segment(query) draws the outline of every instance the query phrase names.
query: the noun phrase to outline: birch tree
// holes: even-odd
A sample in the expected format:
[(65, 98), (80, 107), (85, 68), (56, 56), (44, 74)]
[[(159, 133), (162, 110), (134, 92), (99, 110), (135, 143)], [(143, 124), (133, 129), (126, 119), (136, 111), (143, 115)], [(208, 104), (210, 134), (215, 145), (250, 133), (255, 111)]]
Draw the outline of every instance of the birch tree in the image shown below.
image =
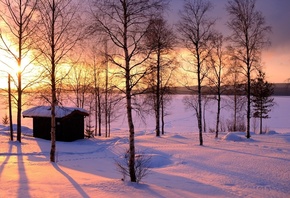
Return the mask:
[(142, 65), (148, 60), (150, 53), (144, 49), (144, 37), (151, 20), (164, 6), (164, 0), (122, 0), (118, 1), (110, 0), (98, 0), (93, 2), (93, 6), (92, 11), (95, 22), (95, 29), (105, 33), (114, 45), (117, 53), (108, 55), (107, 59), (120, 69), (119, 75), (122, 76), (124, 88), (120, 87), (118, 88), (125, 94), (126, 100), (126, 111), (129, 133), (129, 150), (128, 148), (129, 157), (128, 168), (131, 182), (136, 182), (135, 161), (135, 139), (134, 137), (135, 133), (133, 117), (133, 110), (132, 99), (133, 95), (132, 91), (138, 84), (142, 78), (146, 75), (147, 71)]
[(207, 77), (209, 81), (209, 84), (212, 89), (213, 93), (217, 96), (215, 98), (217, 102), (217, 109), (216, 120), (215, 133), (216, 133), (215, 137), (218, 138), (218, 136), (220, 125), (221, 100), (221, 96), (224, 90), (222, 86), (226, 83), (226, 53), (224, 49), (224, 39), (222, 35), (223, 34), (217, 34), (214, 39), (213, 42), (213, 51), (212, 51), (209, 63), (210, 65), (209, 67), (210, 71), (209, 75)]
[(39, 12), (41, 19), (41, 23), (38, 28), (40, 43), (37, 48), (42, 53), (42, 58), (38, 62), (42, 65), (46, 72), (47, 82), (49, 84), (51, 92), (50, 98), (44, 98), (51, 104), (51, 142), (50, 161), (55, 163), (56, 141), (56, 125), (55, 121), (56, 115), (55, 109), (58, 104), (57, 92), (62, 81), (67, 75), (71, 65), (67, 65), (72, 63), (72, 53), (78, 42), (83, 38), (83, 34), (79, 25), (81, 19), (79, 14), (80, 8), (78, 4), (75, 4), (73, 0), (39, 0)]
[[(3, 63), (7, 66), (13, 71), (17, 71), (17, 76), (14, 81), (17, 89), (17, 97), (13, 97), (17, 100), (17, 141), (21, 142), (21, 122), (22, 104), (23, 106), (22, 97), (23, 93), (25, 89), (31, 85), (34, 80), (35, 82), (37, 78), (35, 78), (30, 75), (30, 79), (35, 79), (30, 81), (23, 85), (22, 78), (23, 74), (25, 71), (29, 73), (32, 71), (29, 66), (34, 60), (33, 56), (30, 56), (32, 49), (32, 43), (36, 42), (34, 36), (35, 30), (37, 23), (33, 20), (37, 19), (36, 14), (37, 0), (1, 0), (0, 3), (1, 10), (0, 14), (0, 18), (3, 22), (3, 26), (0, 29), (0, 41), (1, 43), (0, 48), (6, 52), (8, 57), (10, 56), (12, 60), (17, 64), (17, 68), (13, 68), (13, 66), (6, 63)], [(25, 58), (27, 61), (23, 61)]]
[(243, 75), (241, 71), (241, 67), (238, 61), (233, 59), (232, 58), (229, 62), (229, 67), (226, 74), (227, 78), (227, 86), (229, 91), (230, 89), (230, 96), (229, 94), (226, 101), (227, 103), (227, 108), (229, 108), (233, 113), (231, 114), (231, 118), (228, 122), (228, 130), (231, 131), (244, 131), (246, 127), (245, 128), (244, 117), (245, 105), (246, 101), (245, 94), (245, 88), (244, 88), (246, 80), (244, 75)]
[(171, 79), (172, 73), (174, 69), (174, 59), (172, 51), (175, 44), (175, 37), (172, 31), (163, 18), (157, 18), (152, 21), (149, 27), (148, 32), (146, 36), (147, 42), (148, 47), (153, 49), (152, 56), (152, 64), (151, 62), (152, 73), (147, 77), (147, 81), (149, 85), (150, 93), (152, 90), (152, 97), (146, 97), (153, 102), (153, 109), (155, 113), (155, 118), (156, 126), (155, 128), (156, 136), (160, 136), (160, 121), (162, 121), (162, 134), (164, 134), (164, 128), (163, 124), (164, 120), (165, 99), (166, 89), (168, 93), (167, 87)]
[(182, 42), (187, 49), (191, 55), (191, 59), (189, 62), (191, 66), (187, 71), (194, 73), (196, 75), (197, 81), (196, 80), (197, 88), (198, 103), (197, 110), (197, 117), (199, 133), (199, 139), (200, 145), (203, 145), (203, 141), (202, 132), (203, 129), (202, 124), (202, 84), (207, 72), (206, 60), (208, 59), (211, 49), (211, 41), (213, 37), (213, 27), (216, 21), (211, 19), (208, 15), (212, 9), (212, 5), (209, 1), (203, 0), (186, 0), (183, 9), (180, 13), (181, 18), (178, 24), (178, 29), (181, 35)]
[(271, 27), (266, 25), (266, 21), (261, 12), (257, 10), (256, 5), (256, 0), (229, 0), (226, 8), (230, 18), (227, 24), (231, 31), (231, 35), (229, 36), (229, 40), (231, 43), (231, 47), (232, 55), (235, 59), (239, 61), (242, 66), (244, 74), (247, 78), (247, 118), (246, 137), (250, 139), (250, 129), (251, 107), (251, 75), (258, 65), (261, 57), (261, 52), (264, 47), (269, 44), (269, 39), (268, 41), (267, 34), (271, 31)]

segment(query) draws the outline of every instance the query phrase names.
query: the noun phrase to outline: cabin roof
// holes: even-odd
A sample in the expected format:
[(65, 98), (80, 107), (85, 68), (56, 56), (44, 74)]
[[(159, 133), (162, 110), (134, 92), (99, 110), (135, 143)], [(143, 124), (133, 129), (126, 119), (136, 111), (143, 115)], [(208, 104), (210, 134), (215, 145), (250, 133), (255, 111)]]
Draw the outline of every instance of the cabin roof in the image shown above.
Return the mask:
[[(46, 117), (50, 118), (51, 116), (51, 106), (35, 106), (37, 107), (33, 107), (22, 112), (23, 117)], [(89, 114), (86, 110), (81, 108), (75, 107), (68, 107), (56, 106), (55, 111), (56, 118), (62, 118), (67, 116), (73, 113), (77, 113), (81, 114), (85, 116), (88, 116)]]

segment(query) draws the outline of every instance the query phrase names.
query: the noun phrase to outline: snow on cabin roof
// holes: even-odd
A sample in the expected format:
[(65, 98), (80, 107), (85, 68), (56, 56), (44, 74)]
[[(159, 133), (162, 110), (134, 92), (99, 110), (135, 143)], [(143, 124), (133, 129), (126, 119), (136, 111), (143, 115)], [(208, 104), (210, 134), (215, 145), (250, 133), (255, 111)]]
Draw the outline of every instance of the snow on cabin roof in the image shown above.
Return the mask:
[[(37, 106), (26, 110), (22, 112), (23, 117), (51, 117), (51, 106)], [(75, 107), (64, 107), (56, 106), (55, 110), (56, 118), (61, 118), (66, 116), (69, 115), (75, 111), (81, 112), (82, 113), (86, 116), (90, 114), (84, 109)]]

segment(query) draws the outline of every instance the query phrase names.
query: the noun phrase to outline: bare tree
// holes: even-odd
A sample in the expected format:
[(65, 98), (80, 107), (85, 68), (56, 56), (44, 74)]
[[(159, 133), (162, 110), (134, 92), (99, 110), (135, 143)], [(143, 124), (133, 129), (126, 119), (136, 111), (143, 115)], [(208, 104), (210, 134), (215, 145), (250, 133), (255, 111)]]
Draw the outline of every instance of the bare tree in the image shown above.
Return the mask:
[(188, 50), (192, 56), (192, 60), (191, 62), (192, 68), (188, 70), (194, 73), (197, 77), (197, 81), (198, 109), (197, 116), (199, 132), (199, 139), (200, 145), (203, 145), (202, 128), (202, 83), (204, 79), (207, 72), (206, 64), (206, 60), (208, 59), (211, 49), (211, 42), (213, 35), (213, 26), (216, 20), (211, 20), (208, 15), (212, 8), (212, 4), (208, 1), (204, 0), (186, 0), (182, 12), (180, 12), (181, 19), (178, 25), (178, 29), (182, 37), (181, 39), (185, 46)]
[(102, 37), (103, 43), (102, 41), (104, 50), (101, 52), (102, 60), (103, 58), (102, 65), (103, 66), (102, 70), (104, 74), (104, 78), (103, 99), (104, 97), (103, 105), (104, 117), (105, 133), (105, 137), (109, 137), (110, 135), (110, 126), (112, 117), (114, 113), (114, 104), (116, 104), (118, 100), (117, 98), (114, 99), (113, 89), (114, 87), (112, 83), (113, 78), (114, 74), (112, 73), (109, 74), (109, 64), (110, 66), (109, 57), (109, 41), (107, 37), (103, 38)]
[[(150, 93), (152, 90), (153, 97), (151, 97), (153, 100), (153, 108), (155, 113), (156, 129), (155, 127), (156, 136), (160, 136), (160, 124), (161, 118), (164, 123), (165, 96), (164, 96), (169, 89), (167, 89), (168, 83), (171, 77), (172, 72), (174, 69), (173, 65), (174, 63), (174, 57), (169, 58), (168, 55), (174, 53), (171, 53), (175, 44), (175, 37), (172, 31), (163, 18), (156, 18), (158, 19), (153, 19), (148, 29), (148, 33), (146, 34), (147, 44), (148, 48), (153, 49), (152, 56), (152, 67), (151, 65), (152, 72), (147, 78), (149, 85)], [(162, 127), (162, 132), (164, 135), (164, 127)]]
[(202, 108), (203, 106), (202, 110), (203, 112), (202, 116), (203, 114), (202, 120), (203, 118), (203, 132), (207, 132), (207, 128), (206, 115), (206, 111), (211, 102), (212, 102), (213, 98), (211, 96), (207, 95), (203, 94), (205, 95), (202, 95)]
[(223, 34), (217, 34), (213, 41), (214, 48), (211, 54), (210, 60), (209, 63), (209, 67), (210, 71), (207, 77), (209, 81), (209, 84), (214, 95), (215, 94), (216, 95), (217, 107), (216, 123), (215, 132), (216, 133), (215, 137), (218, 138), (218, 136), (220, 125), (221, 100), (221, 96), (224, 91), (223, 86), (226, 82), (226, 63), (226, 54), (223, 45), (224, 39), (222, 35)]
[(92, 38), (88, 44), (87, 42), (87, 46), (86, 59), (86, 63), (88, 64), (90, 73), (91, 73), (90, 78), (92, 78), (92, 94), (94, 95), (93, 100), (94, 98), (94, 113), (95, 121), (94, 119), (95, 125), (95, 136), (101, 136), (102, 134), (102, 126), (101, 128), (102, 122), (102, 93), (101, 87), (105, 86), (104, 85), (104, 80), (102, 76), (101, 75), (104, 71), (103, 58), (103, 54), (99, 48), (101, 48), (100, 42)]
[(103, 124), (105, 127), (105, 137), (110, 137), (110, 127), (111, 121), (118, 117), (114, 111), (116, 106), (120, 99), (117, 93), (114, 93), (115, 86), (114, 83), (114, 69), (110, 67), (110, 62), (108, 59), (109, 53), (108, 40), (104, 37), (102, 37), (97, 39), (101, 40), (92, 44), (92, 46), (88, 43), (89, 49), (88, 55), (86, 59), (90, 67), (89, 72), (91, 74), (89, 78), (94, 79), (92, 84), (95, 104), (95, 121), (96, 125), (95, 130), (95, 135), (101, 136), (102, 126)]
[[(192, 94), (194, 95), (187, 95), (183, 98), (183, 102), (185, 106), (186, 109), (190, 109), (194, 110), (194, 114), (198, 120), (199, 114), (199, 110), (198, 112), (199, 106), (198, 99), (198, 95)], [(212, 97), (210, 97), (206, 95), (202, 95), (202, 105), (203, 113), (202, 120), (203, 122), (202, 127), (203, 125), (202, 131), (205, 132), (207, 131), (206, 122), (206, 110), (208, 106), (212, 100)]]
[(108, 0), (97, 0), (99, 1), (94, 1), (93, 12), (96, 24), (95, 28), (100, 30), (106, 34), (114, 44), (117, 53), (108, 55), (109, 60), (120, 69), (120, 74), (124, 78), (123, 85), (125, 88), (124, 92), (126, 97), (126, 105), (129, 134), (129, 161), (128, 165), (131, 182), (136, 182), (135, 157), (135, 145), (134, 136), (135, 132), (132, 112), (133, 108), (132, 103), (132, 91), (138, 84), (142, 78), (146, 75), (147, 71), (142, 65), (149, 57), (150, 53), (144, 53), (143, 41), (152, 17), (156, 16), (156, 13), (164, 7), (164, 0), (122, 0), (118, 1)]
[(257, 11), (256, 6), (256, 0), (229, 0), (227, 6), (227, 11), (230, 17), (229, 21), (227, 24), (232, 32), (229, 38), (230, 43), (231, 41), (233, 55), (243, 66), (244, 73), (247, 78), (247, 122), (246, 137), (250, 139), (250, 129), (251, 107), (251, 74), (252, 72), (258, 64), (261, 55), (261, 51), (269, 42), (266, 36), (271, 31), (271, 27), (266, 25), (265, 19), (260, 11)]
[(102, 126), (101, 128), (102, 120), (102, 116), (101, 99), (102, 101), (101, 89), (102, 81), (100, 76), (101, 72), (101, 66), (102, 64), (96, 62), (96, 60), (92, 61), (94, 62), (92, 66), (93, 66), (94, 84), (95, 105), (95, 117), (96, 129), (95, 131), (96, 135), (101, 136), (102, 134)]
[(40, 43), (37, 48), (42, 54), (42, 58), (39, 62), (45, 70), (48, 78), (47, 83), (49, 84), (51, 92), (51, 98), (45, 98), (51, 105), (51, 142), (50, 161), (55, 163), (56, 142), (55, 129), (56, 125), (55, 120), (56, 115), (55, 108), (58, 104), (57, 93), (62, 81), (67, 75), (71, 65), (73, 60), (70, 56), (72, 51), (76, 45), (83, 37), (80, 26), (78, 25), (81, 19), (78, 13), (79, 9), (79, 5), (75, 4), (73, 0), (39, 0), (39, 12), (41, 19), (41, 23), (38, 28)]
[[(0, 48), (4, 50), (10, 54), (17, 64), (17, 80), (15, 80), (15, 84), (17, 89), (17, 97), (15, 97), (17, 102), (17, 140), (21, 143), (21, 124), (22, 102), (22, 97), (23, 91), (33, 82), (27, 83), (24, 87), (22, 81), (22, 77), (23, 73), (34, 60), (30, 53), (32, 51), (31, 44), (36, 41), (32, 39), (37, 24), (33, 20), (36, 18), (35, 13), (38, 0), (1, 0), (0, 5), (3, 9), (0, 14), (0, 17), (9, 31), (5, 32), (1, 26), (0, 33), (0, 39), (3, 45)], [(24, 62), (23, 60), (26, 58), (28, 61)], [(7, 65), (11, 68), (13, 66)], [(5, 40), (9, 38), (9, 41)]]
[(245, 76), (241, 74), (243, 73), (241, 71), (241, 67), (238, 61), (234, 59), (230, 59), (229, 62), (229, 67), (226, 74), (227, 78), (226, 88), (227, 94), (229, 94), (226, 101), (227, 103), (227, 108), (228, 108), (233, 111), (232, 117), (228, 122), (228, 129), (231, 131), (244, 131), (241, 129), (245, 128), (244, 123), (244, 110), (246, 101), (245, 94), (245, 87), (244, 89), (245, 81)]
[(86, 63), (81, 63), (79, 64), (74, 66), (68, 76), (68, 86), (69, 91), (73, 91), (74, 95), (72, 98), (69, 95), (70, 100), (78, 107), (83, 108), (87, 105), (88, 105), (89, 101), (87, 101), (87, 95), (90, 94), (90, 91), (92, 83), (89, 67)]
[(111, 123), (119, 118), (121, 114), (120, 114), (119, 110), (121, 105), (121, 101), (123, 97), (118, 93), (117, 92), (115, 93), (113, 89), (113, 87), (112, 86), (110, 90), (108, 90), (107, 107), (107, 112), (105, 116), (107, 116), (106, 124), (107, 126), (107, 133), (106, 137), (110, 137), (111, 135)]

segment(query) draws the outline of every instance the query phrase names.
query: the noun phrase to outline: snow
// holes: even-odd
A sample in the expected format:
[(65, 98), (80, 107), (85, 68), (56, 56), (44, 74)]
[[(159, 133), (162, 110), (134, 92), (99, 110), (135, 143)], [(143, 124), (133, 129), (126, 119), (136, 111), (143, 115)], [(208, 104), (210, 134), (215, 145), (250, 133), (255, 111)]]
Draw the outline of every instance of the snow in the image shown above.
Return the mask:
[[(24, 117), (51, 117), (51, 107), (49, 106), (35, 106), (37, 107), (33, 107), (22, 112), (22, 113)], [(66, 107), (56, 106), (55, 108), (55, 112), (56, 118), (61, 118), (66, 116), (70, 114), (75, 111), (78, 111), (83, 113), (88, 114), (88, 113), (85, 109), (73, 107)]]
[[(121, 118), (112, 125), (111, 138), (98, 137), (91, 139), (85, 139), (72, 142), (57, 142), (57, 163), (49, 163), (50, 141), (31, 137), (32, 131), (29, 124), (23, 127), (24, 133), (21, 143), (9, 141), (9, 127), (0, 125), (0, 197), (102, 197), (106, 198), (115, 197), (208, 197), (290, 197), (290, 109), (289, 105), (290, 97), (277, 97), (275, 110), (271, 111), (271, 118), (265, 122), (270, 130), (267, 134), (259, 135), (251, 132), (251, 139), (245, 138), (245, 133), (241, 132), (230, 133), (222, 132), (216, 140), (213, 133), (204, 133), (204, 146), (199, 146), (198, 135), (196, 128), (195, 118), (191, 111), (185, 111), (182, 102), (182, 96), (174, 96), (170, 114), (166, 119), (166, 134), (160, 137), (155, 137), (153, 119), (148, 119), (147, 125), (136, 122), (136, 150), (151, 157), (150, 172), (139, 184), (129, 182), (128, 177), (125, 181), (121, 180), (122, 176), (116, 169), (115, 161), (121, 158), (128, 146), (128, 133), (126, 129), (126, 122)], [(214, 113), (208, 113), (208, 119), (213, 119)], [(225, 109), (222, 116), (226, 116)], [(282, 122), (279, 118), (289, 122)]]

